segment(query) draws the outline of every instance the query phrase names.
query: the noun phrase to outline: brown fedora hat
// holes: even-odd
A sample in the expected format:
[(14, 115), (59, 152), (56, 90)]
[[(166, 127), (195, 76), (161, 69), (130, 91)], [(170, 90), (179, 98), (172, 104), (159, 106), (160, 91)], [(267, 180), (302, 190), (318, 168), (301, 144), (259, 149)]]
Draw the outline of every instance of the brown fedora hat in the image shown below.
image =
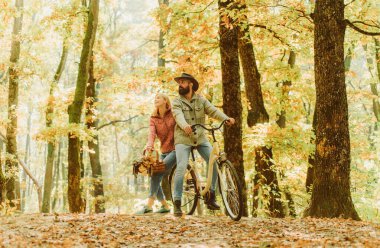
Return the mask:
[(174, 78), (174, 80), (178, 83), (180, 79), (187, 79), (191, 81), (192, 83), (193, 81), (193, 91), (197, 91), (199, 87), (199, 84), (197, 80), (191, 75), (187, 73), (182, 73), (181, 76), (177, 77)]

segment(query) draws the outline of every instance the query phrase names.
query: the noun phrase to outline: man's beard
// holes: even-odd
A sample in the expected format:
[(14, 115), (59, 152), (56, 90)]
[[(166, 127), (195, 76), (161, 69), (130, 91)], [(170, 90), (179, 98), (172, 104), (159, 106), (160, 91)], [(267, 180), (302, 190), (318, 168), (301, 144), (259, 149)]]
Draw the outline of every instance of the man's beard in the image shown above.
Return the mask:
[(180, 85), (178, 91), (180, 95), (185, 95), (189, 93), (190, 92), (190, 88), (188, 85), (186, 88), (182, 88)]

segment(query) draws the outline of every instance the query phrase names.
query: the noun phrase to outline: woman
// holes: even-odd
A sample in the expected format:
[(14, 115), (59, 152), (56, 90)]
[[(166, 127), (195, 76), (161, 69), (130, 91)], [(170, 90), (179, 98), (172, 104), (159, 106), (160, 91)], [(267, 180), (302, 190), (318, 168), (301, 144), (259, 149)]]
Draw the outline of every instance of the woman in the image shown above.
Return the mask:
[(155, 109), (150, 118), (150, 133), (148, 138), (148, 142), (145, 148), (146, 152), (151, 152), (154, 148), (154, 143), (156, 136), (157, 136), (161, 143), (161, 155), (160, 159), (165, 163), (166, 169), (164, 173), (156, 174), (151, 177), (149, 198), (147, 204), (139, 211), (135, 214), (143, 214), (152, 212), (152, 207), (155, 199), (161, 202), (162, 206), (156, 213), (167, 213), (171, 211), (167, 203), (162, 189), (161, 182), (164, 176), (167, 176), (176, 162), (176, 158), (174, 140), (174, 130), (176, 123), (172, 114), (170, 100), (165, 94), (159, 93), (156, 96), (154, 101)]

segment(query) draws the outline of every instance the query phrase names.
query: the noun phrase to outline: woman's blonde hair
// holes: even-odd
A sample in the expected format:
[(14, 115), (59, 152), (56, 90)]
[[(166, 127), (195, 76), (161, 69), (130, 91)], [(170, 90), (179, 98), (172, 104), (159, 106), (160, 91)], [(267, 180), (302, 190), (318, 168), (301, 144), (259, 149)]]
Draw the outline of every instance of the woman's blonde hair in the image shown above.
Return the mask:
[[(166, 108), (167, 110), (171, 109), (171, 104), (170, 99), (166, 94), (162, 93), (157, 93), (155, 97), (159, 97), (158, 96), (163, 98), (166, 102)], [(153, 112), (152, 115), (153, 116), (159, 116), (159, 111), (157, 107), (155, 107)]]

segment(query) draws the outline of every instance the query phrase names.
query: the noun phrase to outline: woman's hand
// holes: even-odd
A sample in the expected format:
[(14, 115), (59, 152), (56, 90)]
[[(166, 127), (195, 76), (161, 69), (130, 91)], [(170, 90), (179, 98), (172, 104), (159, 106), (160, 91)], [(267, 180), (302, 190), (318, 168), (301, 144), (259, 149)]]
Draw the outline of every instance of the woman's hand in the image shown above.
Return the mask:
[(151, 153), (154, 149), (152, 148), (154, 147), (149, 146), (145, 148), (144, 151), (147, 152)]

